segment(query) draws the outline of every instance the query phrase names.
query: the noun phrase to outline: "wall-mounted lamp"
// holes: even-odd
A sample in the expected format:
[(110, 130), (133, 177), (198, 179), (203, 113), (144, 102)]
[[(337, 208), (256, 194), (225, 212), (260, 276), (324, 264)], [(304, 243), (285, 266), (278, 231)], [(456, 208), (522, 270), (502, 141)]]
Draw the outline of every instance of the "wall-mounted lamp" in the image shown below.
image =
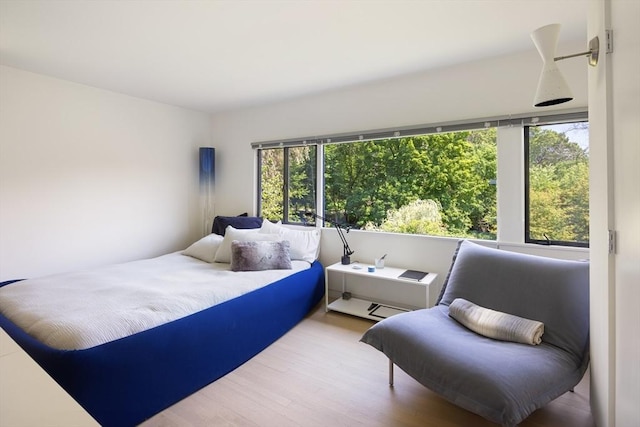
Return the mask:
[(199, 147), (199, 178), (201, 202), (203, 209), (203, 235), (207, 235), (211, 233), (214, 214), (214, 195), (213, 195), (215, 179), (215, 149), (211, 147)]
[(543, 60), (543, 66), (539, 80), (534, 102), (534, 107), (541, 107), (554, 105), (570, 101), (574, 98), (565, 80), (555, 62), (561, 60), (581, 56), (588, 56), (590, 66), (597, 66), (600, 49), (599, 37), (595, 36), (589, 43), (589, 50), (587, 51), (565, 56), (555, 57), (555, 53), (560, 29), (560, 24), (551, 24), (542, 27), (531, 33), (531, 37)]

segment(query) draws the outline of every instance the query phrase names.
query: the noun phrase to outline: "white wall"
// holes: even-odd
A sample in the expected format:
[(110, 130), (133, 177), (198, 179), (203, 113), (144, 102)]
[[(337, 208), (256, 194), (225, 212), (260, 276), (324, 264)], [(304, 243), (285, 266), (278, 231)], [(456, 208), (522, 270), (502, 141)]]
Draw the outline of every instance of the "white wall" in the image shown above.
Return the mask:
[[(640, 337), (637, 330), (640, 326), (640, 190), (640, 170), (638, 166), (640, 155), (640, 53), (640, 2), (623, 0), (592, 0), (589, 16), (589, 37), (599, 35), (602, 44), (606, 29), (613, 30), (613, 53), (607, 54), (601, 53), (599, 66), (590, 70), (589, 81), (591, 203), (590, 207), (591, 263), (591, 403), (595, 421), (599, 427), (636, 427), (640, 422)], [(617, 238), (615, 253), (609, 254), (607, 248), (607, 230), (615, 230)]]
[(640, 425), (640, 338), (640, 267), (640, 160), (640, 25), (640, 2), (616, 0), (611, 2), (611, 27), (614, 32), (614, 51), (611, 55), (613, 100), (612, 107), (613, 130), (614, 190), (614, 220), (617, 233), (617, 254), (615, 258), (615, 416), (615, 427), (631, 427)]
[[(610, 145), (613, 141), (610, 135), (613, 124), (611, 117), (611, 93), (608, 89), (611, 77), (611, 56), (602, 54), (598, 66), (590, 69), (589, 88), (590, 124), (590, 248), (592, 257), (590, 267), (590, 329), (591, 351), (591, 406), (595, 422), (600, 427), (613, 427), (615, 423), (614, 401), (615, 378), (614, 349), (615, 326), (612, 320), (616, 312), (613, 306), (614, 294), (613, 278), (614, 266), (614, 256), (608, 253), (608, 230), (614, 228), (612, 209), (613, 205), (612, 152)], [(605, 29), (610, 28), (608, 20), (608, 8), (603, 1), (593, 0), (589, 16), (589, 34), (593, 36), (598, 35), (602, 41)]]
[[(218, 170), (216, 194), (218, 214), (233, 215), (246, 211), (255, 212), (257, 198), (255, 180), (255, 154), (249, 146), (252, 142), (377, 129), (405, 125), (416, 125), (533, 112), (532, 102), (541, 66), (541, 61), (532, 44), (532, 51), (512, 56), (494, 58), (434, 71), (303, 98), (268, 106), (220, 114), (213, 116), (213, 134), (220, 162)], [(355, 250), (354, 260), (371, 263), (374, 257), (388, 253), (388, 264), (408, 268), (422, 269), (440, 273), (432, 297), (437, 294), (448, 268), (457, 240), (420, 236), (412, 236), (352, 231), (347, 237), (351, 248)], [(559, 64), (573, 89), (575, 100), (561, 108), (585, 108), (587, 103), (587, 70), (582, 62), (565, 61)], [(321, 251), (321, 260), (326, 266), (340, 259), (341, 245), (333, 230), (324, 230)], [(573, 258), (587, 258), (588, 254), (583, 250), (549, 253), (549, 255)], [(558, 52), (576, 52), (584, 49), (584, 45), (560, 45)], [(521, 169), (507, 164), (516, 174)], [(336, 289), (339, 285), (332, 283), (331, 288)], [(517, 250), (528, 251), (525, 246)]]
[[(254, 156), (250, 146), (252, 142), (377, 129), (406, 125), (414, 125), (533, 112), (532, 102), (542, 62), (533, 48), (529, 53), (505, 57), (500, 57), (429, 72), (312, 96), (263, 107), (218, 114), (213, 117), (214, 141), (221, 161), (217, 178), (216, 197), (220, 211), (229, 214), (255, 209), (255, 199), (254, 163), (248, 160)], [(577, 61), (563, 61), (560, 65), (575, 95), (575, 100), (560, 107), (565, 108), (587, 108), (587, 70)], [(583, 44), (560, 45), (558, 52), (573, 52), (585, 49)]]
[(34, 276), (153, 256), (182, 248), (197, 237), (201, 231), (197, 187), (197, 146), (211, 143), (211, 124), (209, 115), (148, 101), (15, 69), (1, 65), (0, 70), (0, 280)]

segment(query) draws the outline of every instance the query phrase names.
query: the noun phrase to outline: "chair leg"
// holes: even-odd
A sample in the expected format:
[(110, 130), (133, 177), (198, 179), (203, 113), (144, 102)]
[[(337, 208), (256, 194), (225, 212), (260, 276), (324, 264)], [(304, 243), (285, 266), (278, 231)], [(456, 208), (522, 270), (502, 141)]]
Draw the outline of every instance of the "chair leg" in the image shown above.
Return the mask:
[(389, 361), (389, 386), (392, 387), (394, 386), (394, 365), (392, 360), (390, 358)]

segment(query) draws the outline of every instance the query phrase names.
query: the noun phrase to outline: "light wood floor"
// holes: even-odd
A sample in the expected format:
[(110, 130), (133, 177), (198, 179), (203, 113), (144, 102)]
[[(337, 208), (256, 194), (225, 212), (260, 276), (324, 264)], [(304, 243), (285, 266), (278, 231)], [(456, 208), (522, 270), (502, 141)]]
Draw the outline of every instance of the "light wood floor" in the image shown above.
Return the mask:
[[(262, 427), (311, 426), (424, 426), (428, 427), (479, 426), (496, 426), (493, 423), (449, 403), (424, 387), (396, 367), (394, 388), (388, 386), (388, 362), (384, 355), (368, 345), (359, 342), (360, 337), (374, 322), (333, 312), (325, 313), (323, 305), (319, 305), (311, 314), (279, 340), (236, 370), (146, 421), (142, 426), (258, 426)], [(526, 427), (594, 427), (589, 408), (589, 387), (587, 375), (573, 393), (567, 393), (533, 414), (520, 425)]]

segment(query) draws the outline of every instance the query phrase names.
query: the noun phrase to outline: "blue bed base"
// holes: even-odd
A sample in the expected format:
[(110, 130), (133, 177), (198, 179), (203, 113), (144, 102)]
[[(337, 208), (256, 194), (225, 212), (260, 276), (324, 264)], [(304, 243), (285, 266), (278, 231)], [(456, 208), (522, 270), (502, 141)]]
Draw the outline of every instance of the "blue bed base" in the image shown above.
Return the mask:
[(287, 332), (309, 313), (324, 295), (324, 268), (316, 260), (311, 268), (239, 297), (177, 320), (121, 339), (83, 350), (59, 350), (46, 346), (30, 336), (5, 317), (0, 314), (0, 326), (91, 415), (103, 426), (132, 426), (140, 423), (233, 370), (257, 354)]

